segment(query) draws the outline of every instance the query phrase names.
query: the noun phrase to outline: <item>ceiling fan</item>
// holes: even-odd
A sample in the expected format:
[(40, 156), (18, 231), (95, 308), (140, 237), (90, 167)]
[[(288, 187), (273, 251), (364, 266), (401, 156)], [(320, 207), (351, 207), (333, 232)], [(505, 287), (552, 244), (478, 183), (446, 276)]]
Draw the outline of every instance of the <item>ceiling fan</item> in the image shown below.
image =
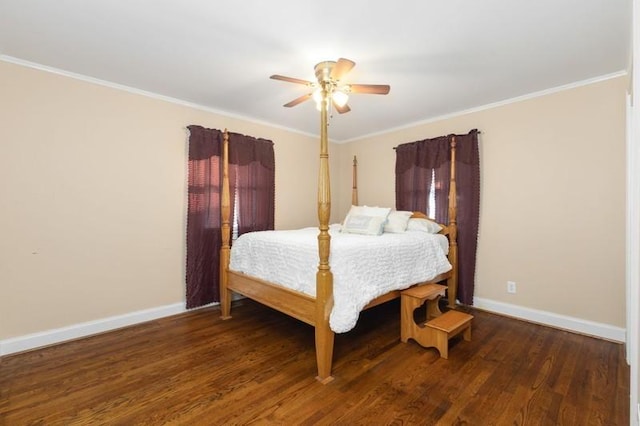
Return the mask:
[(271, 75), (271, 79), (279, 80), (304, 85), (309, 88), (309, 93), (299, 97), (285, 104), (284, 107), (293, 107), (309, 99), (313, 98), (320, 109), (324, 89), (327, 99), (340, 114), (346, 113), (351, 110), (347, 103), (349, 94), (376, 94), (385, 95), (389, 93), (390, 89), (390, 85), (358, 84), (346, 84), (341, 81), (344, 76), (355, 66), (355, 62), (344, 58), (339, 58), (338, 61), (324, 61), (317, 64), (314, 68), (317, 82), (313, 82), (305, 80), (279, 75)]

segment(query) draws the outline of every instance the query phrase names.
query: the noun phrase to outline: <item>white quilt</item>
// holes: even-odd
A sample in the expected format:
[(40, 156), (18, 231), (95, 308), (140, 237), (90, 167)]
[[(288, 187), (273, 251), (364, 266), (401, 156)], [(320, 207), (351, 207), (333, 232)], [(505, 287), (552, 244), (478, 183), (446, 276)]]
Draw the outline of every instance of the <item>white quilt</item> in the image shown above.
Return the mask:
[[(417, 231), (401, 233), (385, 233), (379, 236), (358, 235), (339, 232), (340, 225), (330, 225), (331, 244), (329, 261), (334, 277), (334, 305), (330, 318), (330, 328), (337, 333), (347, 332), (355, 326), (360, 312), (370, 301), (390, 291), (404, 289), (414, 284), (427, 281), (452, 268), (447, 258), (448, 242), (445, 236)], [(314, 296), (316, 291), (316, 274), (319, 261), (317, 237), (319, 232), (317, 228), (306, 228), (297, 230), (252, 232), (242, 235), (233, 243), (229, 269), (240, 272)]]

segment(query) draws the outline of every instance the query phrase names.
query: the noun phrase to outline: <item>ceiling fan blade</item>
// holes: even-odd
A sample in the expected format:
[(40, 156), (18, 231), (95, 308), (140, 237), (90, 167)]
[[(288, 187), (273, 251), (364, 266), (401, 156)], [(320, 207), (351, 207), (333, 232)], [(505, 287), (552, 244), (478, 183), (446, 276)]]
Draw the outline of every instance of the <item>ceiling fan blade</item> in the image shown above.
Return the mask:
[(348, 112), (351, 110), (349, 106), (346, 103), (345, 105), (341, 107), (334, 102), (333, 101), (333, 105), (336, 110), (338, 113), (343, 114)]
[(299, 97), (291, 101), (284, 105), (284, 107), (293, 107), (311, 98), (312, 94), (309, 93)]
[(339, 58), (332, 70), (330, 76), (331, 79), (338, 81), (355, 66), (355, 62), (345, 58)]
[(275, 80), (279, 80), (288, 82), (300, 84), (307, 85), (309, 86), (313, 84), (312, 82), (305, 80), (279, 75), (273, 75), (269, 77)]
[(352, 93), (375, 94), (380, 94), (385, 95), (389, 93), (390, 89), (390, 85), (383, 85), (361, 84), (349, 84), (351, 94)]

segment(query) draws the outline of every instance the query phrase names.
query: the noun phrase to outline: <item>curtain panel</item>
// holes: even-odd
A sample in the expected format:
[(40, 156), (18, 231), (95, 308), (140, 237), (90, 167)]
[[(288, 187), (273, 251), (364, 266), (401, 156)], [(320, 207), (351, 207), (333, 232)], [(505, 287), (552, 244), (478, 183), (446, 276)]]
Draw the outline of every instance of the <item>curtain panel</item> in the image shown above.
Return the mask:
[[(396, 209), (401, 210), (421, 211), (425, 213), (429, 211), (429, 193), (432, 183), (432, 174), (435, 193), (435, 220), (441, 223), (448, 223), (448, 201), (450, 170), (450, 138), (452, 134), (399, 145), (396, 149)], [(458, 242), (458, 298), (461, 303), (469, 305), (473, 304), (480, 198), (480, 180), (478, 131), (474, 129), (464, 135), (456, 135), (456, 171)]]
[[(221, 245), (221, 207), (222, 159), (223, 132), (215, 129), (208, 129), (195, 125), (189, 126), (188, 191), (186, 277), (186, 305), (188, 309), (219, 301), (219, 281), (220, 277), (219, 256)], [(273, 142), (235, 133), (229, 133), (229, 179), (231, 206), (231, 218), (236, 217), (238, 225), (238, 234), (252, 231), (274, 229), (275, 165)]]
[(186, 305), (188, 309), (219, 301), (219, 255), (221, 244), (220, 198), (221, 170), (222, 132), (214, 129), (206, 129), (200, 126), (187, 126), (190, 132), (188, 162), (188, 199), (186, 253)]
[(273, 145), (272, 141), (256, 138), (235, 133), (229, 133), (229, 177), (231, 184), (231, 200), (237, 200), (238, 213), (232, 208), (232, 219), (235, 211), (238, 227), (238, 235), (248, 232), (274, 229), (275, 193), (275, 162)]

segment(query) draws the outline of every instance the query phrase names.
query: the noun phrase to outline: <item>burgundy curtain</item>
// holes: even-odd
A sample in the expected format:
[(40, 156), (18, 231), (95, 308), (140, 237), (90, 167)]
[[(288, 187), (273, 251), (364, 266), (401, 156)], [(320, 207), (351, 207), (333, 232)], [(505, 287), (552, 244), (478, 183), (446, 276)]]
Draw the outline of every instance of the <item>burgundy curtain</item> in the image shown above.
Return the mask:
[(187, 239), (186, 244), (187, 251), (186, 262), (186, 308), (192, 308), (214, 302), (219, 301), (219, 255), (221, 244), (220, 201), (222, 132), (214, 129), (206, 129), (200, 126), (188, 126), (190, 133), (189, 142), (188, 185)]
[(399, 145), (396, 149), (396, 208), (400, 210), (421, 211), (427, 214), (429, 207), (429, 193), (432, 183), (432, 174), (435, 169), (436, 207), (436, 220), (441, 221), (438, 217), (438, 194), (442, 192), (441, 184), (438, 180), (438, 176), (445, 173), (444, 169), (448, 170), (449, 152), (449, 143), (445, 136), (437, 138)]
[[(219, 301), (219, 254), (221, 246), (221, 198), (222, 166), (221, 161), (223, 134), (220, 130), (206, 129), (200, 126), (193, 125), (188, 127), (190, 132), (189, 143), (188, 211), (187, 216), (186, 303), (188, 309)], [(231, 221), (236, 214), (239, 234), (252, 231), (274, 229), (275, 165), (273, 145), (271, 141), (229, 132), (229, 171), (231, 207)], [(235, 214), (236, 204), (240, 210)]]
[(231, 193), (232, 200), (237, 199), (239, 211), (237, 213), (238, 235), (248, 232), (274, 229), (275, 193), (275, 163), (273, 142), (266, 140), (234, 133), (229, 133), (229, 164), (229, 180), (233, 183)]
[[(434, 179), (436, 206), (436, 222), (448, 223), (448, 199), (450, 168), (450, 135), (399, 145), (396, 149), (396, 206), (397, 210), (428, 211), (428, 196), (431, 185), (431, 177), (433, 172)], [(480, 183), (478, 131), (474, 129), (465, 135), (456, 135), (456, 169), (459, 273), (458, 278), (458, 299), (462, 304), (472, 305), (473, 301), (480, 198)]]

